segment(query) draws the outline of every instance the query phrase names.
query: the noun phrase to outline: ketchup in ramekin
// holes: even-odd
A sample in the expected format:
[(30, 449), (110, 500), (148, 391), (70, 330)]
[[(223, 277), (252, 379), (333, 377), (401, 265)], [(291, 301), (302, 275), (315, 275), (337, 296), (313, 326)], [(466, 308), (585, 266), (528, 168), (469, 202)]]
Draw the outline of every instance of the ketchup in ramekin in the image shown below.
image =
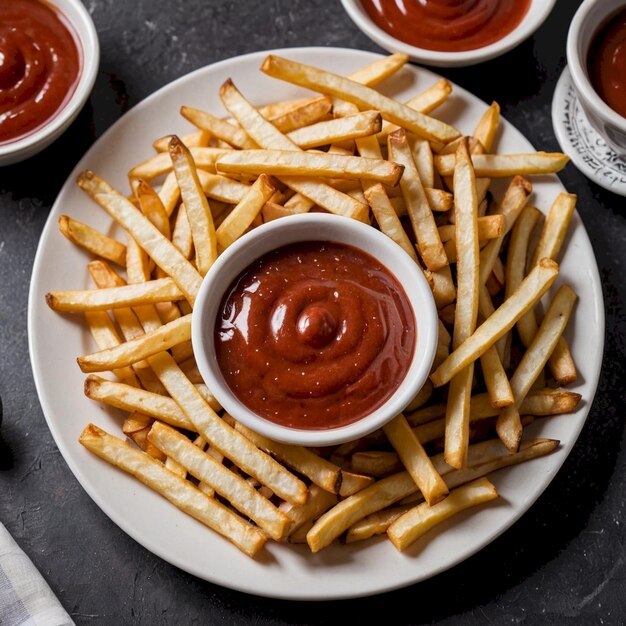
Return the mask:
[(466, 51), (481, 48), (498, 41), (513, 31), (521, 22), (530, 7), (530, 0), (360, 0), (363, 8), (374, 22), (382, 29), (397, 39), (415, 47), (430, 50), (448, 52)]
[(5, 0), (0, 3), (0, 146), (32, 134), (56, 116), (70, 100), (79, 82), (81, 67), (81, 56), (76, 36), (62, 14), (52, 6), (39, 0)]
[(377, 409), (395, 392), (407, 374), (416, 345), (416, 330), (413, 309), (402, 287), (391, 273), (369, 254), (343, 243), (309, 241), (284, 246), (263, 255), (239, 275), (226, 292), (215, 327), (216, 356), (224, 379), (237, 398), (254, 413), (283, 426), (313, 430), (335, 428), (355, 422)]

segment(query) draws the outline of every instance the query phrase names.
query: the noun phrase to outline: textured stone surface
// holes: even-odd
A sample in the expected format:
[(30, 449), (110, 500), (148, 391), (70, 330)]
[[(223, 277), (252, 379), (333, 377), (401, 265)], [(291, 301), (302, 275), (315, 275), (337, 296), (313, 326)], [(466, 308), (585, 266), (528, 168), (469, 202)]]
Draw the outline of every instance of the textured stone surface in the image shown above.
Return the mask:
[[(349, 611), (354, 621), (366, 620), (372, 613), (393, 607), (394, 622), (493, 623), (623, 623), (626, 619), (624, 546), (626, 459), (624, 440), (626, 349), (625, 338), (626, 200), (602, 190), (569, 165), (561, 177), (567, 188), (580, 196), (578, 207), (591, 238), (603, 279), (607, 320), (605, 357), (597, 396), (579, 442), (551, 486), (525, 516), (504, 535), (467, 562), (427, 582), (386, 595), (353, 601), (311, 605), (255, 598), (215, 586), (181, 572), (146, 551), (117, 528), (84, 493), (59, 454), (41, 413), (29, 365), (26, 319), (29, 278), (39, 235), (51, 206), (68, 173), (90, 144), (130, 107), (166, 83), (205, 64), (254, 50), (305, 45), (327, 45), (379, 50), (350, 23), (339, 3), (322, 0), (213, 1), (191, 0), (85, 0), (98, 29), (103, 55), (92, 98), (70, 130), (54, 145), (27, 163), (0, 169), (0, 346), (0, 391), (4, 412), (2, 435), (9, 449), (0, 445), (0, 518), (44, 575), (78, 624), (145, 624), (196, 623), (253, 624), (331, 623)], [(504, 114), (536, 145), (546, 150), (558, 150), (550, 118), (551, 93), (564, 65), (566, 29), (580, 0), (561, 0), (539, 33), (505, 56), (475, 68), (439, 71), (486, 101), (499, 100)]]

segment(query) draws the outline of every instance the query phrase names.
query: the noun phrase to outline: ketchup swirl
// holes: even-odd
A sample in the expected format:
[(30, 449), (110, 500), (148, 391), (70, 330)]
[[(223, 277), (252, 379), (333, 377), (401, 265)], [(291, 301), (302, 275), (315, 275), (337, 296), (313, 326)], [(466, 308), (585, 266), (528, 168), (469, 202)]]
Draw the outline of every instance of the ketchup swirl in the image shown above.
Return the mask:
[(242, 273), (228, 290), (222, 302), (222, 316), (216, 323), (215, 335), (218, 363), (227, 383), (235, 394), (248, 408), (267, 419), (287, 426), (311, 429), (331, 428), (351, 423), (372, 412), (392, 395), (406, 375), (415, 346), (415, 325), (413, 312), (404, 292), (393, 276), (372, 257), (350, 246), (326, 242), (305, 242), (284, 247), (263, 256)]
[(74, 38), (62, 21), (60, 15), (52, 8), (37, 0), (8, 0), (0, 3), (0, 144), (15, 140), (35, 131), (58, 113), (70, 99), (75, 90), (78, 81), (80, 66), (79, 52)]
[(521, 21), (528, 9), (531, 0), (361, 0), (364, 9), (378, 26), (395, 37), (411, 45), (425, 49), (441, 51), (460, 51), (476, 49), (498, 41), (512, 31)]

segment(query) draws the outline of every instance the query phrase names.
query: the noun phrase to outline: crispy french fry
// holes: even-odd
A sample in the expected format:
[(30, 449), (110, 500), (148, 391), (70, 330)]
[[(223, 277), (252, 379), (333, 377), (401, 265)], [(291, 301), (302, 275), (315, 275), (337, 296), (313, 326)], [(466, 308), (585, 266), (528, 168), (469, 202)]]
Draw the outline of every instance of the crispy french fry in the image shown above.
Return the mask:
[(184, 297), (182, 293), (171, 278), (163, 278), (140, 284), (129, 285), (107, 289), (64, 291), (57, 291), (46, 294), (46, 302), (53, 310), (69, 312), (104, 310), (114, 308), (133, 306), (139, 304), (144, 304), (179, 300)]
[(92, 172), (83, 172), (79, 176), (77, 181), (78, 185), (106, 210), (122, 227), (126, 229), (159, 266), (172, 278), (186, 298), (193, 303), (200, 286), (202, 278), (195, 269), (169, 241), (162, 235), (158, 229), (125, 198)]
[[(208, 132), (203, 130), (199, 130), (180, 137), (181, 140), (187, 148), (198, 147), (207, 147), (212, 135)], [(171, 139), (172, 135), (167, 135), (154, 141), (152, 145), (157, 152), (167, 152), (169, 149), (169, 143)]]
[(544, 367), (564, 330), (574, 305), (576, 298), (575, 292), (568, 285), (562, 285), (553, 298), (533, 341), (526, 352), (511, 379), (511, 386), (515, 399), (515, 404), (506, 408), (500, 413), (496, 426), (497, 431), (504, 444), (512, 451), (517, 451), (521, 438), (521, 425), (519, 417), (519, 408), (523, 400)]
[(180, 197), (180, 190), (177, 183), (175, 173), (172, 171), (167, 174), (161, 187), (158, 192), (159, 197), (168, 215), (171, 215), (176, 207)]
[(350, 463), (351, 469), (355, 472), (372, 476), (379, 478), (402, 471), (404, 467), (396, 452), (380, 451), (361, 451), (352, 455)]
[(492, 316), (488, 319), (441, 364), (431, 376), (431, 380), (436, 388), (446, 383), (457, 373), (482, 354), (512, 327), (521, 316), (534, 305), (549, 288), (557, 277), (559, 269), (556, 263), (548, 259), (542, 259), (520, 285), (517, 291), (496, 310)]
[(399, 53), (395, 53), (384, 57), (352, 73), (347, 77), (352, 81), (369, 86), (374, 86), (397, 72), (409, 61), (409, 57), (405, 54)]
[(211, 212), (207, 199), (202, 189), (196, 170), (196, 165), (189, 151), (175, 135), (170, 142), (169, 151), (189, 222), (195, 250), (195, 262), (199, 272), (203, 277), (217, 258), (217, 240)]
[(459, 134), (456, 129), (440, 121), (420, 113), (387, 97), (372, 89), (341, 76), (270, 54), (261, 66), (262, 71), (271, 76), (351, 102), (364, 109), (378, 110), (384, 118), (403, 127), (424, 139), (446, 142), (456, 138)]
[(272, 503), (247, 482), (210, 456), (201, 450), (183, 435), (168, 426), (155, 422), (152, 426), (148, 436), (149, 441), (169, 457), (184, 467), (194, 477), (213, 488), (218, 494), (225, 498), (239, 511), (254, 521), (275, 540), (280, 541), (283, 537), (290, 519), (275, 507)]
[[(161, 152), (156, 155), (151, 157), (142, 163), (137, 165), (129, 171), (129, 178), (140, 178), (149, 181), (172, 171), (173, 165), (169, 152)], [(197, 168), (210, 171), (214, 171), (214, 164), (217, 158), (222, 154), (228, 150), (224, 148), (202, 147), (190, 147), (189, 151), (195, 163)]]
[(144, 214), (159, 230), (167, 239), (171, 239), (169, 216), (159, 196), (149, 184), (145, 181), (139, 179), (136, 189), (136, 194), (139, 201), (139, 206)]
[(364, 194), (368, 202), (381, 231), (387, 235), (408, 253), (413, 259), (417, 261), (417, 257), (415, 250), (408, 237), (382, 185), (376, 184), (365, 191)]
[(473, 137), (479, 141), (487, 153), (492, 152), (493, 145), (499, 124), (500, 112), (500, 108), (497, 102), (493, 102), (487, 109), (479, 121), (473, 133)]
[(80, 222), (66, 215), (61, 215), (59, 219), (59, 229), (64, 236), (77, 245), (98, 256), (113, 262), (123, 267), (126, 265), (126, 246), (114, 239), (103, 234), (87, 225)]
[(460, 512), (471, 507), (494, 499), (499, 497), (495, 488), (485, 477), (451, 491), (449, 498), (433, 506), (429, 506), (425, 503), (419, 505), (394, 521), (387, 530), (389, 538), (397, 549), (401, 551), (407, 548), (430, 529)]
[(436, 271), (446, 266), (448, 262), (439, 234), (410, 150), (406, 136), (401, 130), (389, 136), (389, 157), (404, 167), (404, 172), (400, 180), (400, 184), (410, 219), (418, 244), (420, 254), (427, 268), (432, 271)]
[[(478, 217), (477, 222), (478, 236), (479, 240), (492, 239), (503, 235), (505, 221), (503, 215), (491, 215), (489, 216)], [(456, 224), (440, 226), (438, 229), (442, 242), (455, 241)]]
[(180, 112), (183, 117), (199, 128), (209, 132), (213, 136), (237, 148), (244, 149), (250, 149), (256, 147), (254, 143), (240, 127), (220, 119), (209, 113), (192, 107), (182, 106)]
[(258, 447), (308, 478), (315, 484), (329, 492), (338, 493), (341, 482), (341, 468), (315, 454), (308, 449), (301, 446), (286, 444), (272, 440), (251, 430), (237, 421), (235, 428)]
[(217, 229), (217, 243), (224, 249), (230, 245), (249, 228), (255, 218), (260, 212), (275, 190), (269, 177), (262, 173), (255, 182), (249, 189), (245, 196), (229, 214)]
[(340, 497), (348, 497), (364, 489), (374, 483), (374, 479), (373, 477), (342, 470), (341, 477), (341, 482), (339, 492)]
[(123, 441), (90, 424), (85, 429), (79, 439), (81, 444), (104, 460), (130, 474), (167, 499), (180, 509), (225, 537), (249, 556), (254, 556), (266, 541), (264, 533), (238, 516), (218, 502), (202, 493), (191, 483), (173, 473), (149, 456), (133, 448)]
[(411, 476), (424, 495), (427, 501), (432, 505), (446, 497), (448, 491), (445, 483), (433, 465), (416, 436), (412, 431), (404, 416), (400, 414), (384, 426), (383, 430)]
[[(472, 155), (472, 161), (477, 177), (505, 177), (519, 175), (528, 175), (547, 174), (559, 172), (570, 161), (566, 154), (554, 153), (536, 152), (527, 154), (480, 154)], [(435, 165), (441, 177), (453, 175), (455, 159), (454, 155), (435, 156)]]
[(191, 315), (186, 315), (163, 326), (120, 345), (88, 355), (82, 356), (77, 359), (79, 366), (83, 372), (87, 373), (104, 371), (132, 364), (158, 353), (191, 338)]
[[(281, 113), (266, 118), (277, 129), (282, 133), (288, 133), (298, 129), (318, 122), (327, 118), (331, 111), (333, 104), (331, 99), (325, 96), (320, 96), (304, 100), (295, 106), (288, 108)], [(260, 110), (261, 115), (265, 116), (262, 110)]]
[(232, 152), (216, 160), (216, 168), (218, 172), (228, 173), (235, 172), (259, 175), (264, 172), (280, 176), (314, 176), (373, 180), (392, 185), (396, 184), (402, 173), (402, 167), (389, 161), (369, 159), (359, 157), (335, 155), (320, 153), (271, 150), (241, 150)]
[(198, 177), (202, 186), (202, 188), (207, 197), (226, 203), (235, 204), (241, 201), (249, 190), (251, 186), (236, 180), (201, 170), (197, 170)]
[(242, 435), (233, 429), (213, 411), (193, 384), (189, 382), (171, 356), (164, 351), (149, 358), (149, 363), (170, 394), (176, 401), (194, 425), (197, 432), (203, 436), (209, 445), (213, 446), (247, 473), (266, 485), (281, 498), (297, 503), (303, 503), (307, 497), (307, 489), (303, 482), (266, 454), (261, 451)]
[(337, 504), (338, 498), (335, 494), (321, 488), (314, 484), (310, 486), (310, 492), (306, 502), (302, 504), (295, 504), (288, 502), (282, 502), (278, 509), (287, 515), (291, 521), (286, 535), (290, 536), (308, 522), (318, 517)]

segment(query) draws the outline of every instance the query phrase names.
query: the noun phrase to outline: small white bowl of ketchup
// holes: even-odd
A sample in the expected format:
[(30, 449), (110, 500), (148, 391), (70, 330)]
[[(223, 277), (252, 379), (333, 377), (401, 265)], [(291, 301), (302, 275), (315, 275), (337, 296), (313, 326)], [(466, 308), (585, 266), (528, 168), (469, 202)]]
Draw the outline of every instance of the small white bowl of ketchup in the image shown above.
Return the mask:
[(520, 44), (537, 30), (552, 10), (556, 0), (342, 0), (343, 7), (353, 21), (369, 38), (388, 51), (407, 54), (414, 62), (443, 67), (467, 66), (483, 62), (501, 55)]
[(597, 131), (618, 154), (626, 156), (626, 0), (585, 0), (576, 13), (569, 28), (567, 42), (567, 61), (577, 95), (588, 120)]
[(0, 3), (0, 166), (21, 161), (41, 151), (61, 135), (80, 112), (90, 93), (96, 78), (99, 61), (99, 45), (96, 30), (89, 14), (80, 0), (8, 0)]
[(435, 354), (438, 334), (437, 312), (430, 287), (419, 267), (400, 246), (376, 229), (352, 219), (326, 214), (312, 213), (281, 218), (261, 226), (240, 238), (220, 255), (205, 278), (195, 303), (192, 321), (192, 340), (196, 361), (203, 379), (228, 414), (254, 431), (277, 441), (310, 446), (333, 445), (356, 439), (378, 429), (404, 409), (421, 389), (429, 374)]

